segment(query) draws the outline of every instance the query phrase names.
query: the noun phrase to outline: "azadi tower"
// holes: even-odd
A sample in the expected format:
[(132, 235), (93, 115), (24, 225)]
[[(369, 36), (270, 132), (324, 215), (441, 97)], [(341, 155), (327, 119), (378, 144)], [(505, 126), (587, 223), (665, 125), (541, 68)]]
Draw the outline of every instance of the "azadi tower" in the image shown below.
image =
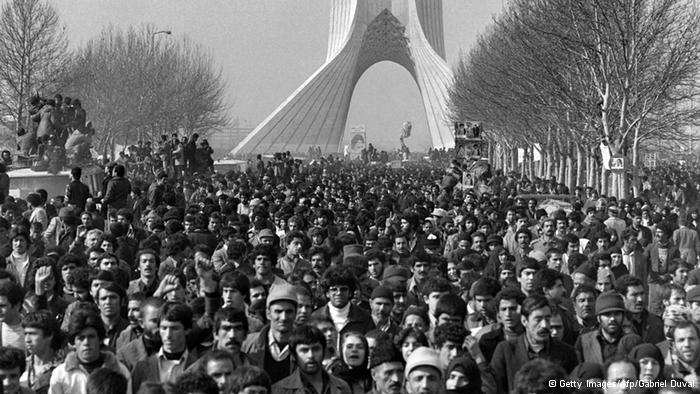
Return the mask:
[[(445, 55), (442, 14), (442, 0), (330, 0), (332, 4), (328, 49), (325, 63), (244, 139), (231, 153), (235, 155), (248, 153), (307, 152), (310, 146), (320, 146), (324, 153), (335, 153), (340, 151), (353, 91), (361, 75), (374, 64), (383, 61), (391, 61), (399, 64), (408, 70), (418, 85), (427, 119), (428, 129), (435, 147), (454, 147), (454, 138), (446, 114), (448, 87), (453, 79), (451, 71), (445, 61)], [(398, 140), (400, 128), (397, 124), (396, 132)]]

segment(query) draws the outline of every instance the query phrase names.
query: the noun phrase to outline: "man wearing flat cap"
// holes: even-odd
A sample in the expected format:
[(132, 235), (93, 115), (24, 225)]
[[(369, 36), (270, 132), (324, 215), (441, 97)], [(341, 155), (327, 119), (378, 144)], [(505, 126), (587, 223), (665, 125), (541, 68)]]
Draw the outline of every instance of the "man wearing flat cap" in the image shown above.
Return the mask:
[(626, 354), (635, 346), (642, 343), (641, 336), (634, 334), (623, 334), (623, 324), (625, 312), (625, 303), (623, 297), (614, 290), (600, 294), (596, 299), (595, 308), (596, 317), (599, 327), (595, 330), (580, 335), (576, 342), (575, 348), (580, 361), (602, 364), (614, 358), (619, 354)]

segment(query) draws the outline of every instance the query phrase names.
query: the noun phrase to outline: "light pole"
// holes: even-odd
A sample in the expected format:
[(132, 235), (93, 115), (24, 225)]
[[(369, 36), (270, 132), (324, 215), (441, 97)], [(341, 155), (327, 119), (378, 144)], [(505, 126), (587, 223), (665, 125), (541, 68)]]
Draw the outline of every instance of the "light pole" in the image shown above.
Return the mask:
[(162, 31), (157, 31), (151, 34), (151, 50), (153, 54), (155, 51), (155, 36), (159, 34), (164, 34), (171, 35), (172, 33), (172, 31), (168, 30), (160, 30)]

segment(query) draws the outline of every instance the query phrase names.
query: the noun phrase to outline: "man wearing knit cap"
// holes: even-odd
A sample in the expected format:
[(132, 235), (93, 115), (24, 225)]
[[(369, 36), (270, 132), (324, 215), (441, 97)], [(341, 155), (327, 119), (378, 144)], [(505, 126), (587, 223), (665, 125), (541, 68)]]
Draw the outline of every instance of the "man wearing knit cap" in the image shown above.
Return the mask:
[(403, 315), (406, 309), (407, 305), (417, 302), (416, 300), (409, 300), (407, 289), (407, 283), (410, 276), (410, 271), (404, 267), (396, 265), (390, 265), (384, 269), (381, 284), (391, 290), (393, 294), (393, 299), (394, 303), (391, 314), (393, 322), (399, 324), (402, 322)]
[(690, 311), (690, 318), (695, 324), (700, 324), (700, 286), (696, 285), (686, 292), (686, 303)]
[(394, 302), (393, 293), (389, 288), (382, 286), (377, 286), (372, 292), (370, 298), (370, 307), (372, 320), (377, 328), (393, 337), (398, 331), (398, 327), (391, 319), (391, 310), (392, 312)]
[[(635, 334), (624, 335), (622, 327), (625, 313), (625, 302), (621, 295), (613, 291), (600, 294), (596, 300), (595, 309), (596, 317), (599, 324), (599, 329), (580, 335), (576, 342), (575, 347), (578, 356), (581, 361), (602, 364), (612, 359), (619, 354), (625, 354), (635, 346), (642, 342), (641, 337)], [(625, 350), (623, 353), (618, 352), (618, 348)]]
[(286, 284), (281, 284), (272, 287), (266, 301), (267, 308), (266, 312), (269, 324), (256, 333), (249, 335), (242, 345), (242, 350), (249, 358), (253, 364), (267, 371), (273, 383), (281, 380), (290, 375), (294, 365), (289, 344), (297, 311), (297, 296), (293, 286)]
[(432, 349), (425, 347), (419, 347), (408, 357), (404, 375), (406, 380), (405, 387), (407, 394), (437, 394), (442, 392), (442, 367), (440, 361), (438, 352)]
[(404, 363), (401, 356), (394, 346), (391, 340), (386, 339), (378, 341), (375, 349), (369, 363), (372, 378), (374, 382), (374, 389), (367, 394), (401, 394), (404, 383)]
[(588, 263), (584, 263), (577, 268), (574, 272), (572, 276), (573, 284), (574, 289), (583, 284), (590, 286), (595, 286), (595, 280), (597, 277), (597, 273), (595, 268), (592, 264)]

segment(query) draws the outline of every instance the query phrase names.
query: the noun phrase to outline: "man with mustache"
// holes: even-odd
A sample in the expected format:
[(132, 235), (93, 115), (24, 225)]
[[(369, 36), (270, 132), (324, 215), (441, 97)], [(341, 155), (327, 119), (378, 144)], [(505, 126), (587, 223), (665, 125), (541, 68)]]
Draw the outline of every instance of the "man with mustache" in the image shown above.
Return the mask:
[(660, 317), (651, 313), (645, 308), (646, 290), (642, 280), (637, 277), (630, 275), (624, 275), (615, 281), (615, 288), (624, 297), (626, 312), (626, 316), (637, 334), (641, 337), (644, 342), (655, 344), (664, 340), (663, 321)]
[(677, 362), (673, 363), (674, 375), (682, 377), (684, 381), (694, 385), (691, 387), (697, 387), (700, 382), (696, 372), (700, 366), (700, 330), (696, 324), (688, 321), (679, 321), (673, 331), (673, 342), (674, 352), (677, 356)]
[(248, 320), (244, 311), (230, 306), (226, 306), (218, 310), (214, 315), (213, 336), (214, 340), (208, 353), (203, 354), (202, 357), (189, 367), (187, 371), (207, 370), (206, 356), (212, 352), (223, 351), (228, 355), (232, 362), (232, 369), (251, 364), (250, 359), (241, 350), (242, 344), (246, 338), (249, 332)]
[(159, 333), (160, 309), (164, 303), (164, 299), (155, 297), (151, 297), (143, 301), (140, 306), (140, 311), (139, 324), (142, 330), (142, 335), (123, 346), (117, 348), (117, 359), (124, 364), (128, 370), (132, 370), (136, 363), (145, 359), (154, 354), (160, 349), (161, 343)]
[(272, 385), (272, 394), (302, 394), (309, 393), (340, 394), (351, 394), (350, 388), (346, 382), (326, 372), (322, 364), (325, 352), (326, 342), (324, 335), (319, 329), (306, 325), (294, 328), (290, 340), (290, 346), (297, 368), (292, 374)]
[(583, 332), (595, 327), (597, 323), (594, 309), (597, 293), (593, 287), (586, 285), (580, 285), (572, 292), (571, 299), (573, 300), (575, 316), (574, 317), (574, 325), (573, 330), (577, 336)]
[(642, 342), (641, 338), (635, 334), (624, 335), (623, 328), (623, 324), (625, 313), (625, 302), (619, 293), (612, 291), (601, 294), (596, 300), (595, 309), (599, 328), (581, 335), (577, 340), (575, 347), (578, 356), (581, 361), (602, 364), (614, 358), (618, 353), (618, 349), (628, 349), (622, 353), (626, 354), (635, 346)]
[(367, 394), (401, 394), (404, 381), (404, 363), (401, 357), (389, 339), (378, 341), (373, 355), (370, 359), (369, 365), (374, 383), (374, 389)]
[(505, 340), (497, 345), (490, 366), (499, 392), (511, 392), (514, 388), (514, 375), (524, 364), (535, 358), (546, 359), (560, 365), (569, 373), (578, 363), (574, 348), (558, 340), (550, 338), (550, 329), (552, 310), (549, 301), (544, 296), (538, 295), (527, 296), (522, 305), (521, 321), (525, 329), (525, 333), (512, 342)]

